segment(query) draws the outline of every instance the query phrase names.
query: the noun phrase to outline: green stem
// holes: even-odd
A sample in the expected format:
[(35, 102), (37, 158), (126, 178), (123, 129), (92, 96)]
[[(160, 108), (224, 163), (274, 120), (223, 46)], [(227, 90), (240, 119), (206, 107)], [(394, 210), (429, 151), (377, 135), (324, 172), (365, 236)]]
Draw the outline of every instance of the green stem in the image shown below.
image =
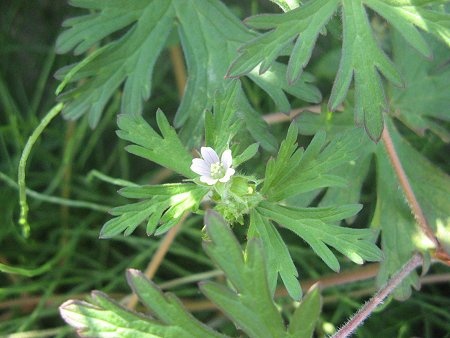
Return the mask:
[(28, 158), (31, 152), (33, 146), (43, 131), (47, 126), (61, 111), (63, 107), (63, 103), (59, 103), (49, 111), (46, 115), (41, 121), (37, 127), (33, 132), (29, 138), (25, 146), (23, 151), (19, 162), (18, 173), (19, 197), (20, 209), (20, 213), (19, 224), (22, 228), (22, 234), (26, 239), (29, 235), (30, 231), (30, 227), (28, 221), (28, 213), (29, 209), (27, 204), (26, 189), (25, 172)]
[[(99, 204), (87, 201), (79, 200), (75, 200), (58, 197), (45, 194), (26, 188), (26, 192), (27, 196), (34, 198), (34, 199), (49, 203), (71, 207), (76, 208), (84, 208), (96, 211), (108, 212), (114, 207), (107, 205)], [(17, 183), (6, 175), (0, 171), (0, 180), (4, 182), (9, 186), (13, 188), (18, 189)]]

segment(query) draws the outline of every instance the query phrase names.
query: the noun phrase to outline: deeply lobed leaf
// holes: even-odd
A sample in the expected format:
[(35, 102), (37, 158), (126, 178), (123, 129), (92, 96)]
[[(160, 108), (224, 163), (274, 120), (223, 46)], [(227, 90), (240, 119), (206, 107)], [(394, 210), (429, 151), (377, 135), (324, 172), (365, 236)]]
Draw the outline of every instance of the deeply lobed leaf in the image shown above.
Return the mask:
[(190, 169), (192, 157), (182, 143), (173, 127), (170, 126), (162, 111), (157, 110), (157, 123), (162, 135), (160, 135), (139, 115), (119, 115), (118, 122), (119, 129), (116, 134), (123, 139), (134, 143), (126, 148), (129, 152), (147, 159), (176, 172), (188, 178), (193, 178), (195, 175)]
[(433, 1), (404, 2), (384, 0), (363, 0), (359, 1), (347, 0), (313, 0), (283, 14), (259, 15), (245, 19), (246, 24), (256, 29), (271, 30), (242, 45), (240, 49), (240, 54), (233, 62), (228, 71), (229, 76), (242, 76), (257, 68), (261, 74), (267, 71), (277, 58), (288, 50), (289, 58), (287, 77), (290, 83), (294, 82), (298, 79), (309, 60), (318, 35), (340, 5), (342, 9), (343, 33), (343, 43), (341, 60), (329, 101), (330, 110), (335, 110), (343, 102), (353, 79), (355, 86), (355, 122), (364, 126), (371, 140), (379, 141), (383, 127), (383, 112), (388, 111), (383, 87), (378, 72), (382, 74), (391, 82), (398, 86), (403, 85), (403, 81), (397, 70), (375, 41), (364, 5), (369, 6), (392, 24), (402, 34), (406, 41), (426, 56), (431, 56), (429, 46), (416, 27), (435, 35), (450, 46), (450, 16), (445, 12), (425, 7)]
[(377, 261), (381, 260), (382, 256), (381, 250), (375, 245), (376, 233), (370, 229), (354, 229), (330, 225), (337, 221), (354, 215), (360, 210), (361, 206), (357, 205), (353, 205), (330, 208), (310, 208), (302, 209), (290, 208), (278, 205), (268, 202), (262, 202), (257, 209), (259, 213), (269, 219), (274, 221), (290, 230), (305, 240), (327, 265), (335, 271), (339, 271), (340, 266), (337, 259), (328, 246), (330, 246), (342, 253), (355, 263), (361, 264), (365, 261)]
[(123, 232), (126, 236), (131, 234), (140, 224), (147, 220), (146, 231), (147, 235), (155, 234), (159, 235), (167, 231), (178, 222), (185, 212), (197, 210), (199, 204), (208, 190), (204, 187), (193, 184), (168, 184), (164, 185), (131, 187), (120, 190), (121, 194), (130, 198), (142, 198), (146, 200), (113, 208), (110, 214), (116, 216), (104, 224), (100, 232), (100, 238), (111, 238)]
[(282, 142), (277, 158), (269, 160), (267, 165), (264, 184), (262, 190), (269, 200), (274, 201), (279, 201), (291, 196), (321, 188), (331, 186), (345, 186), (347, 182), (338, 176), (330, 174), (333, 169), (341, 164), (355, 160), (358, 155), (358, 149), (362, 135), (360, 130), (340, 134), (327, 144), (325, 133), (321, 132), (316, 134), (308, 147), (305, 151), (297, 147), (296, 138), (297, 140), (298, 129), (293, 123), (289, 128), (287, 138)]
[[(291, 337), (312, 337), (313, 329), (319, 317), (321, 299), (317, 288), (309, 292), (294, 314), (288, 329), (284, 325), (281, 315), (275, 305), (268, 286), (265, 253), (260, 239), (254, 239), (249, 242), (244, 255), (238, 241), (229, 227), (219, 215), (213, 211), (208, 211), (205, 220), (208, 237), (204, 243), (204, 249), (224, 272), (234, 288), (214, 282), (203, 282), (200, 287), (205, 294), (222, 309), (225, 314), (235, 323), (237, 327), (250, 337), (272, 337), (276, 338)], [(151, 317), (130, 311), (96, 290), (92, 294), (91, 303), (77, 300), (71, 300), (61, 305), (60, 312), (65, 321), (76, 329), (81, 336), (112, 337), (225, 337), (223, 335), (206, 326), (185, 310), (177, 297), (169, 293), (162, 293), (157, 286), (137, 270), (130, 269), (127, 273), (128, 283), (140, 300), (150, 311)]]
[[(126, 2), (102, 1), (95, 4), (89, 1), (74, 1), (75, 6), (92, 10), (92, 14), (86, 15), (68, 20), (65, 25), (70, 28), (62, 33), (57, 42), (57, 49), (61, 54), (73, 49), (76, 54), (82, 53), (96, 44), (104, 44), (79, 63), (61, 70), (56, 75), (63, 81), (58, 90), (59, 94), (68, 83), (76, 84), (74, 89), (68, 90), (59, 97), (65, 102), (64, 115), (70, 118), (77, 118), (88, 113), (91, 127), (96, 126), (106, 105), (114, 93), (123, 85), (121, 112), (125, 114), (141, 114), (143, 110), (143, 102), (149, 99), (151, 93), (153, 72), (155, 64), (166, 44), (169, 35), (176, 26), (184, 53), (188, 71), (188, 75), (185, 92), (175, 118), (175, 127), (183, 127), (182, 138), (189, 146), (200, 145), (203, 126), (203, 111), (211, 108), (216, 90), (223, 90), (226, 84), (224, 78), (228, 66), (234, 58), (239, 45), (253, 38), (256, 34), (243, 26), (230, 10), (218, 0), (211, 0), (188, 2), (181, 0), (156, 0), (148, 2), (132, 0)], [(316, 88), (309, 84), (310, 78), (294, 86), (289, 86), (283, 79), (284, 69), (282, 65), (275, 64), (270, 77), (251, 76), (252, 80), (269, 93), (281, 110), (286, 111), (291, 109), (283, 90), (308, 101), (315, 102), (320, 101), (320, 94)], [(104, 41), (112, 34), (122, 30), (126, 30), (119, 39), (114, 39), (110, 42)], [(248, 109), (241, 108), (242, 113), (246, 114)], [(245, 106), (250, 105), (244, 96)], [(249, 125), (248, 128), (255, 137)]]

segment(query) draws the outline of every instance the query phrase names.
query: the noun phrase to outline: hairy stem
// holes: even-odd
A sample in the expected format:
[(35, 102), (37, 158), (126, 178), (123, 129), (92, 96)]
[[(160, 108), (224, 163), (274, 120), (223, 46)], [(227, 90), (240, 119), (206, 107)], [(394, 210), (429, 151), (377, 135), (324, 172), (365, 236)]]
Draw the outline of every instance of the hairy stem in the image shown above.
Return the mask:
[(385, 125), (382, 135), (382, 140), (389, 158), (403, 190), (406, 198), (414, 216), (419, 226), (424, 234), (432, 241), (437, 249), (440, 245), (426, 219), (422, 209), (416, 197), (396, 151), (391, 137), (387, 125)]
[(412, 257), (386, 284), (386, 285), (379, 290), (361, 309), (356, 312), (344, 326), (339, 329), (333, 337), (334, 338), (344, 338), (350, 336), (371, 314), (375, 310), (377, 306), (381, 304), (387, 296), (391, 294), (394, 290), (409, 274), (423, 263), (423, 258), (419, 253), (415, 253)]

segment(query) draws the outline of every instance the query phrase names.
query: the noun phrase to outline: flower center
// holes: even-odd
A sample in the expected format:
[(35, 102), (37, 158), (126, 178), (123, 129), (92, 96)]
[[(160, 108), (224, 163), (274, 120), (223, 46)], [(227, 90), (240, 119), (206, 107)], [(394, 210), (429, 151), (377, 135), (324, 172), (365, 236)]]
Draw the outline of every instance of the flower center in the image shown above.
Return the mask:
[(225, 170), (221, 163), (219, 162), (211, 164), (210, 168), (211, 178), (215, 179), (219, 179), (223, 178), (225, 174)]

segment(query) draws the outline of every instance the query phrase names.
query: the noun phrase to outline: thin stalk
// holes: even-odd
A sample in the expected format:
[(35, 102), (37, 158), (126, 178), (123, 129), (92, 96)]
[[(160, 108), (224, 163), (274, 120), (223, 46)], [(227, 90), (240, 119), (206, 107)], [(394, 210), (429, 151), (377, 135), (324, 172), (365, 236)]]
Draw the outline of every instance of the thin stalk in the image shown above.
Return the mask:
[[(313, 286), (314, 284), (318, 283), (321, 290), (331, 287), (342, 285), (350, 284), (356, 282), (367, 280), (373, 278), (378, 274), (379, 268), (379, 263), (372, 263), (358, 268), (329, 275), (330, 276), (325, 276), (319, 279), (312, 279), (300, 282), (302, 289), (307, 290)], [(279, 288), (276, 292), (276, 297), (283, 296), (287, 296), (288, 294), (286, 288)]]
[(419, 253), (415, 253), (412, 257), (386, 284), (386, 285), (379, 290), (370, 300), (351, 317), (349, 321), (332, 336), (334, 338), (343, 338), (348, 337), (370, 316), (377, 306), (381, 304), (387, 296), (391, 294), (398, 285), (415, 269), (423, 264), (423, 258)]
[(174, 279), (170, 281), (162, 283), (158, 285), (160, 289), (164, 290), (174, 288), (181, 285), (187, 284), (194, 283), (210, 279), (214, 277), (224, 276), (224, 272), (220, 270), (212, 270), (207, 272), (199, 273), (180, 278)]
[[(163, 260), (175, 238), (185, 220), (189, 214), (189, 212), (185, 212), (176, 225), (170, 229), (162, 241), (154, 255), (145, 270), (144, 274), (148, 279), (152, 279)], [(133, 309), (137, 306), (138, 299), (137, 295), (133, 293), (130, 298), (127, 305), (128, 309)]]
[(25, 174), (27, 162), (29, 156), (31, 152), (33, 146), (43, 131), (52, 120), (60, 113), (63, 108), (63, 103), (59, 103), (50, 110), (41, 121), (29, 138), (25, 146), (23, 151), (19, 162), (18, 173), (19, 195), (20, 213), (19, 224), (22, 228), (22, 233), (25, 238), (29, 237), (30, 230), (30, 226), (28, 222), (28, 212), (29, 210), (27, 202), (26, 193), (26, 185)]
[(288, 114), (281, 112), (277, 112), (264, 115), (263, 118), (267, 124), (274, 124), (286, 122), (290, 122), (302, 113), (305, 112), (311, 112), (319, 114), (319, 112), (320, 114), (322, 109), (320, 105), (313, 105), (311, 106), (303, 107), (291, 110)]
[(37, 330), (23, 332), (10, 334), (9, 333), (8, 338), (38, 338), (51, 337), (55, 337), (55, 335), (59, 333), (64, 332), (68, 333), (71, 327), (65, 326), (62, 327), (52, 328), (51, 329)]
[(187, 75), (186, 76), (186, 71), (184, 63), (183, 55), (181, 49), (179, 45), (177, 45), (170, 48), (170, 56), (172, 64), (176, 82), (179, 97), (182, 97), (184, 93)]
[(89, 172), (86, 177), (87, 181), (92, 181), (93, 178), (96, 178), (104, 182), (106, 182), (110, 184), (119, 186), (124, 187), (135, 187), (139, 186), (138, 184), (125, 180), (112, 177), (105, 174), (99, 171), (94, 169)]
[[(83, 208), (93, 210), (95, 211), (108, 212), (113, 208), (112, 206), (104, 205), (99, 204), (87, 201), (79, 200), (73, 200), (49, 195), (45, 194), (26, 188), (25, 191), (26, 195), (40, 201), (60, 205), (62, 205), (74, 208)], [(16, 189), (19, 189), (17, 183), (6, 175), (0, 171), (0, 180), (4, 182), (9, 186)]]
[[(26, 307), (31, 310), (40, 300), (42, 296), (30, 296), (0, 301), (0, 310), (4, 310), (11, 309), (15, 307)], [(191, 312), (206, 310), (213, 310), (217, 309), (217, 306), (208, 300), (191, 300), (188, 298), (183, 298), (182, 301), (186, 308)], [(54, 295), (48, 298), (46, 302), (46, 306), (53, 306), (58, 305), (70, 299), (77, 299), (82, 300), (88, 298), (90, 294), (88, 293), (82, 293), (78, 294), (73, 294), (69, 295), (63, 294)], [(450, 282), (450, 273), (443, 274), (429, 275), (420, 278), (421, 285), (446, 283)], [(346, 296), (353, 298), (358, 298), (373, 294), (375, 290), (372, 288), (366, 288), (349, 292)], [(175, 280), (160, 284), (159, 287), (163, 289), (174, 287), (181, 279), (175, 279)], [(334, 296), (328, 296), (323, 298), (324, 304), (334, 303), (341, 298)], [(126, 296), (124, 293), (113, 293), (112, 294), (108, 294), (111, 298), (119, 300)], [(322, 278), (318, 280), (308, 280), (304, 283), (302, 283), (302, 288), (307, 289), (306, 285), (311, 285), (315, 282), (321, 282)], [(215, 270), (212, 270), (207, 278), (212, 277)], [(171, 286), (168, 284), (174, 282)], [(27, 313), (26, 311), (22, 313)]]
[[(68, 199), (70, 198), (71, 190), (72, 173), (73, 157), (73, 144), (74, 138), (73, 138), (76, 126), (76, 121), (69, 121), (66, 127), (66, 131), (64, 140), (63, 157), (63, 164), (64, 168), (63, 173), (63, 178), (61, 192), (61, 198)], [(66, 233), (68, 228), (69, 216), (69, 208), (63, 204), (61, 207), (61, 224)], [(62, 239), (62, 243), (66, 242), (65, 234)]]

